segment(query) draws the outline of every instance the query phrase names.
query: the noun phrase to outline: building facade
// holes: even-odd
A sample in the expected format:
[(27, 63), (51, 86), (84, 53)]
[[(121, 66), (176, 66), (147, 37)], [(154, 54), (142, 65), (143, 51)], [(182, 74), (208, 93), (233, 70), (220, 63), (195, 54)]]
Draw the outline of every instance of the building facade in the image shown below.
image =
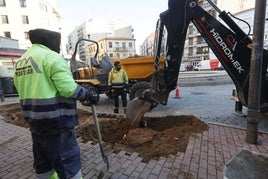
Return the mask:
[[(182, 60), (182, 63), (191, 64), (195, 67), (201, 60), (209, 60), (213, 55), (213, 59), (215, 56), (210, 48), (196, 28), (193, 23), (190, 23), (187, 33)], [(252, 36), (254, 23), (254, 13), (255, 1), (249, 0), (239, 0), (235, 1), (225, 0), (214, 0), (214, 3), (218, 6), (220, 10), (232, 13), (235, 16), (247, 22), (251, 28), (251, 31), (249, 32), (249, 28), (247, 24), (243, 22), (233, 18), (233, 19), (241, 28), (247, 35), (248, 33)], [(154, 32), (146, 38), (144, 42), (140, 48), (140, 54), (146, 56), (151, 56), (153, 51), (154, 45), (153, 46), (154, 37)], [(221, 19), (219, 19), (218, 14), (212, 6), (205, 0), (197, 1), (201, 7), (221, 22)], [(265, 24), (264, 44), (264, 48), (268, 49), (268, 20)], [(268, 12), (266, 12), (266, 17), (268, 17)], [(161, 48), (164, 49), (164, 47)]]
[[(79, 26), (71, 33), (67, 36), (67, 40), (66, 49), (68, 56), (72, 55), (75, 49), (76, 43), (81, 39), (89, 39), (98, 42), (99, 48), (99, 52), (98, 57), (102, 56), (105, 54), (115, 58), (119, 57), (120, 58), (124, 58), (135, 54), (136, 52), (135, 45), (135, 41), (133, 33), (133, 27), (124, 23), (120, 22), (120, 26), (116, 23), (109, 23), (110, 25), (104, 23), (99, 25), (94, 19), (90, 19)], [(79, 57), (79, 59), (90, 63), (90, 58), (93, 57), (96, 51), (96, 45), (87, 41), (80, 41), (77, 47), (77, 54)], [(98, 26), (102, 26), (104, 28), (97, 29)]]
[[(254, 21), (255, 10), (254, 5), (256, 5), (252, 1), (250, 2), (249, 2), (243, 6), (242, 7), (250, 7), (250, 8), (242, 10), (238, 9), (232, 11), (236, 12), (237, 13), (232, 13), (236, 18), (234, 19), (233, 17), (234, 22), (247, 34), (253, 39)], [(267, 50), (268, 48), (268, 22), (267, 18), (265, 22), (264, 33), (263, 44), (263, 48)], [(210, 49), (210, 58), (216, 58), (214, 53)], [(266, 11), (266, 13), (265, 17), (268, 17), (268, 11)], [(267, 10), (268, 8), (268, 3), (267, 1), (266, 8)], [(241, 7), (241, 6), (236, 5), (238, 6), (236, 7)], [(223, 20), (219, 19), (220, 22)]]
[[(99, 47), (99, 51), (98, 55), (99, 59), (103, 56), (107, 55), (108, 56), (111, 58), (114, 58), (119, 60), (125, 58), (132, 57), (136, 54), (135, 43), (135, 39), (122, 37), (108, 37), (106, 38), (101, 39), (98, 41)], [(97, 49), (95, 43), (94, 45), (93, 43), (88, 46), (89, 48), (89, 55), (90, 57), (94, 57), (95, 54)]]
[(247, 9), (254, 8), (255, 6), (255, 1), (253, 0), (234, 0), (236, 1), (232, 0), (217, 0), (217, 5), (223, 12), (223, 10), (227, 12), (229, 12), (233, 14), (239, 12), (240, 12)]
[(0, 0), (0, 13), (1, 17), (0, 24), (1, 25), (0, 32), (0, 36), (4, 37), (18, 40), (19, 48), (24, 49), (30, 48), (31, 44), (29, 40), (29, 36), (28, 31), (32, 29), (39, 28), (43, 28), (55, 31), (60, 32), (61, 26), (61, 18), (59, 14), (56, 10), (56, 0)]
[(140, 54), (143, 56), (153, 56), (154, 54), (154, 46), (155, 32), (152, 33), (147, 37), (143, 43), (140, 48)]
[[(1, 37), (0, 35), (0, 66), (12, 67), (13, 68), (16, 61), (26, 50), (19, 49), (18, 40), (10, 39), (11, 38)], [(0, 76), (1, 78), (1, 74)]]
[[(198, 62), (204, 59), (208, 59), (209, 57), (209, 48), (207, 44), (201, 35), (193, 24), (194, 23), (190, 23), (188, 29), (185, 41), (184, 52), (182, 60), (183, 63), (191, 63), (195, 66)], [(155, 34), (154, 32), (148, 36), (140, 48), (140, 54), (143, 56), (153, 56), (154, 54), (154, 40)], [(201, 7), (213, 16), (215, 17), (216, 15), (215, 11), (209, 4), (206, 0), (202, 0), (198, 2)], [(161, 49), (161, 53), (164, 54), (165, 52), (165, 44), (164, 42), (166, 38), (167, 33), (164, 32), (164, 36), (162, 38), (163, 41)]]
[[(234, 20), (245, 33), (250, 35), (251, 38), (253, 38), (254, 22), (255, 9), (253, 8), (249, 8), (251, 9), (248, 9), (235, 13), (234, 16), (242, 20), (234, 19)], [(264, 33), (264, 37), (263, 41), (264, 41), (263, 47), (266, 49), (268, 49), (268, 22), (267, 18), (265, 22)], [(268, 11), (266, 11), (266, 16), (264, 17), (268, 17)], [(268, 2), (266, 5), (266, 9), (268, 9)]]
[[(192, 66), (196, 66), (200, 61), (209, 59), (209, 47), (202, 36), (192, 22), (191, 24), (190, 22), (187, 33), (186, 38), (184, 49), (184, 52), (182, 61), (183, 63), (192, 64)], [(202, 0), (198, 2), (200, 7), (204, 8), (203, 9), (214, 17), (216, 18), (216, 12), (214, 8), (205, 0)], [(217, 3), (217, 1), (213, 1), (216, 3)]]

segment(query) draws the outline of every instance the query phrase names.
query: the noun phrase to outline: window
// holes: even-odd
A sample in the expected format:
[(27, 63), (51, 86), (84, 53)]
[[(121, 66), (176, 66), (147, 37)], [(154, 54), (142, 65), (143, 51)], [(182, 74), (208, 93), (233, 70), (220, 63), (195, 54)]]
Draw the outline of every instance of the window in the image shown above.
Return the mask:
[(29, 39), (29, 33), (28, 32), (24, 32), (24, 35), (25, 39)]
[(83, 29), (78, 29), (77, 32), (77, 37), (78, 39), (82, 39), (84, 36)]
[(119, 48), (119, 42), (115, 42), (115, 47), (118, 48)]
[(22, 18), (22, 24), (29, 24), (28, 16), (23, 15)]
[(48, 12), (47, 5), (45, 3), (41, 2), (39, 2), (39, 6), (40, 10), (45, 11), (43, 12)]
[(112, 58), (113, 57), (113, 53), (110, 53), (109, 56), (110, 57)]
[(11, 38), (11, 33), (9, 32), (4, 32), (4, 36), (8, 38)]
[(129, 42), (129, 47), (132, 48), (133, 47), (132, 42)]
[(26, 7), (26, 0), (20, 0), (20, 7)]
[(0, 6), (6, 6), (5, 1), (6, 0), (0, 0)]
[(110, 49), (111, 47), (112, 49), (112, 42), (110, 42), (108, 44)]
[(8, 24), (9, 23), (8, 18), (8, 16), (7, 15), (3, 15), (1, 16), (2, 20), (2, 24)]
[(120, 59), (118, 58), (120, 58), (120, 54), (118, 52), (116, 55), (116, 58)]
[(124, 50), (126, 47), (126, 42), (122, 42), (122, 46)]

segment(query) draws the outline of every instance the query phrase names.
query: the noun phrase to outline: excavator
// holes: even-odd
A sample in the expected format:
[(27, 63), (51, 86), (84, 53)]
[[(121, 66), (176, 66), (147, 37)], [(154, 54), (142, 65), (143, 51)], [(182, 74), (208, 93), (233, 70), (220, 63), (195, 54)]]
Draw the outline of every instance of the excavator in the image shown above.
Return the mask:
[[(199, 5), (197, 0), (168, 0), (168, 9), (160, 14), (160, 18), (157, 22), (156, 30), (155, 47), (156, 51), (154, 57), (154, 72), (150, 84), (151, 84), (150, 88), (144, 91), (141, 96), (135, 98), (128, 102), (126, 113), (127, 121), (134, 126), (140, 126), (141, 120), (146, 112), (159, 104), (166, 105), (168, 102), (169, 93), (176, 88), (180, 66), (182, 59), (185, 41), (189, 24), (192, 22), (216, 56), (232, 80), (237, 90), (239, 100), (243, 106), (248, 106), (248, 101), (249, 81), (252, 47), (253, 42), (249, 34), (246, 34), (234, 21), (231, 17), (230, 14), (220, 10), (215, 3), (210, 0), (208, 2), (217, 12), (222, 21), (222, 23), (206, 11)], [(267, 69), (268, 59), (268, 55), (267, 50), (263, 49), (262, 77), (261, 80), (261, 95), (260, 106), (267, 106), (268, 102), (268, 73)], [(162, 68), (159, 67), (159, 59), (161, 51), (161, 43), (163, 43), (163, 33), (167, 33), (165, 58), (164, 67)]]

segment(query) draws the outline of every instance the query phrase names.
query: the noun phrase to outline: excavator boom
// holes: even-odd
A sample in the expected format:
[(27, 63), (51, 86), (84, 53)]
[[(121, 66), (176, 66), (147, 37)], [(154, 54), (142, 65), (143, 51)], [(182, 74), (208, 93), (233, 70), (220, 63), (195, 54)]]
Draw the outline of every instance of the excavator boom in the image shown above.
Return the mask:
[[(161, 13), (156, 32), (158, 36), (155, 40), (156, 44), (155, 63), (155, 70), (151, 82), (152, 88), (143, 92), (142, 96), (134, 99), (128, 103), (127, 110), (127, 120), (137, 123), (141, 120), (145, 112), (151, 109), (155, 103), (159, 104), (166, 105), (168, 101), (169, 93), (176, 88), (180, 66), (182, 59), (186, 36), (189, 24), (192, 22), (212, 50), (217, 57), (228, 74), (231, 78), (235, 85), (238, 93), (238, 97), (241, 103), (245, 106), (247, 106), (248, 100), (249, 78), (251, 60), (252, 44), (251, 38), (246, 34), (240, 28), (225, 11), (220, 11), (214, 3), (210, 0), (207, 0), (211, 5), (219, 14), (219, 16), (225, 25), (219, 21), (199, 6), (197, 0), (169, 0), (168, 5), (168, 10)], [(261, 96), (261, 103), (268, 103), (268, 77), (267, 73), (268, 53), (264, 48), (263, 53), (262, 83)], [(166, 28), (167, 35), (165, 61), (165, 67), (160, 69), (157, 64), (159, 59), (162, 40), (163, 28)], [(137, 102), (139, 101), (145, 101), (152, 104), (150, 108), (138, 104), (142, 104), (145, 102)], [(135, 104), (135, 107), (131, 104)]]

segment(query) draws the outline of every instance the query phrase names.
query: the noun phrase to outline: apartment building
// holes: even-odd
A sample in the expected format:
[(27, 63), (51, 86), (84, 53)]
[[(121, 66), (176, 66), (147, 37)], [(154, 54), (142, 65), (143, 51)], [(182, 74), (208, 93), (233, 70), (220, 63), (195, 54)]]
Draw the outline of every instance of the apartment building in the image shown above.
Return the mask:
[[(254, 22), (254, 18), (255, 10), (254, 5), (255, 7), (255, 2), (251, 1), (245, 0), (245, 4), (238, 6), (237, 2), (235, 2), (234, 7), (231, 8), (229, 7), (230, 12), (233, 11), (232, 15), (236, 17), (237, 18), (233, 18), (234, 22), (247, 34), (252, 38), (253, 38)], [(267, 18), (265, 22), (264, 33), (263, 44), (263, 48), (267, 50), (268, 48), (268, 22)], [(216, 58), (214, 53), (210, 49), (210, 58)], [(264, 17), (268, 17), (268, 11), (266, 11), (266, 16)], [(266, 8), (267, 10), (268, 8), (268, 3), (267, 1)], [(221, 19), (217, 19), (221, 22), (223, 21)], [(219, 4), (222, 4), (223, 6), (224, 2), (223, 2)], [(241, 9), (242, 7), (247, 9)], [(229, 8), (227, 7), (226, 7), (227, 9)]]
[[(255, 10), (254, 8), (250, 8), (236, 13), (234, 14), (233, 15), (239, 19), (234, 19), (234, 20), (245, 33), (248, 34), (253, 38), (254, 22), (254, 18)], [(264, 43), (263, 45), (265, 49), (268, 49), (268, 22), (266, 19), (265, 23), (264, 32)], [(268, 11), (266, 11), (266, 16), (264, 17), (268, 17)], [(266, 5), (266, 9), (268, 9), (268, 2)], [(239, 20), (240, 19), (242, 20)]]
[[(98, 57), (100, 58), (105, 55), (107, 55), (111, 58), (121, 59), (131, 57), (135, 55), (136, 54), (135, 43), (135, 39), (131, 38), (119, 37), (109, 37), (101, 39), (98, 41), (99, 47), (99, 53)], [(92, 57), (93, 57), (96, 52), (96, 45), (94, 44), (90, 44), (89, 47), (89, 56)]]
[[(198, 31), (196, 27), (195, 27), (193, 23), (190, 23), (187, 33), (186, 38), (184, 49), (184, 52), (182, 62), (186, 63), (190, 63), (194, 66), (195, 66), (202, 60), (208, 60), (209, 58), (209, 47), (202, 36)], [(216, 12), (214, 8), (205, 0), (202, 0), (198, 2), (200, 7), (204, 8), (203, 9), (214, 17), (216, 18)], [(217, 1), (213, 1), (216, 3), (217, 3)]]
[(56, 9), (56, 0), (0, 0), (0, 13), (1, 17), (0, 24), (1, 25), (0, 32), (0, 36), (17, 40), (19, 45), (19, 49), (28, 49), (31, 45), (29, 38), (28, 31), (32, 29), (39, 28), (43, 28), (51, 30), (60, 32), (61, 26), (61, 18), (59, 14)]
[[(135, 54), (136, 52), (134, 35), (133, 34), (133, 30), (132, 26), (126, 24), (121, 22), (117, 23), (116, 21), (109, 23), (97, 24), (100, 23), (93, 19), (89, 19), (91, 20), (86, 21), (76, 28), (73, 32), (68, 35), (67, 40), (66, 48), (67, 54), (71, 55), (74, 52), (76, 44), (80, 39), (89, 39), (98, 42), (99, 48), (99, 52), (98, 56), (100, 57), (106, 54), (114, 58), (125, 58)], [(96, 51), (96, 45), (87, 41), (81, 41), (78, 45), (77, 55), (78, 55), (80, 60), (89, 62), (91, 56), (92, 58)], [(102, 26), (104, 28), (97, 29), (98, 26)]]
[[(154, 54), (154, 46), (155, 32), (152, 32), (144, 41), (140, 48), (140, 54), (143, 56), (153, 56)], [(164, 48), (164, 45), (163, 46)]]
[(244, 10), (254, 8), (255, 6), (255, 1), (253, 0), (217, 0), (217, 5), (220, 9), (225, 11), (228, 12), (232, 13), (232, 14), (240, 12)]
[[(187, 34), (185, 42), (184, 51), (182, 62), (189, 62), (195, 65), (200, 61), (203, 59), (208, 59), (209, 57), (209, 48), (207, 44), (204, 40), (200, 33), (197, 30), (193, 23), (190, 23), (190, 24), (188, 28)], [(140, 54), (144, 56), (153, 56), (154, 50), (154, 40), (155, 34), (154, 32), (148, 36), (145, 40), (140, 48)], [(215, 17), (216, 15), (215, 11), (209, 4), (206, 0), (202, 0), (198, 2), (201, 7), (213, 16)], [(165, 53), (165, 43), (162, 43), (161, 52), (161, 53)], [(164, 37), (162, 37), (163, 42), (165, 41), (167, 33), (164, 33)]]

